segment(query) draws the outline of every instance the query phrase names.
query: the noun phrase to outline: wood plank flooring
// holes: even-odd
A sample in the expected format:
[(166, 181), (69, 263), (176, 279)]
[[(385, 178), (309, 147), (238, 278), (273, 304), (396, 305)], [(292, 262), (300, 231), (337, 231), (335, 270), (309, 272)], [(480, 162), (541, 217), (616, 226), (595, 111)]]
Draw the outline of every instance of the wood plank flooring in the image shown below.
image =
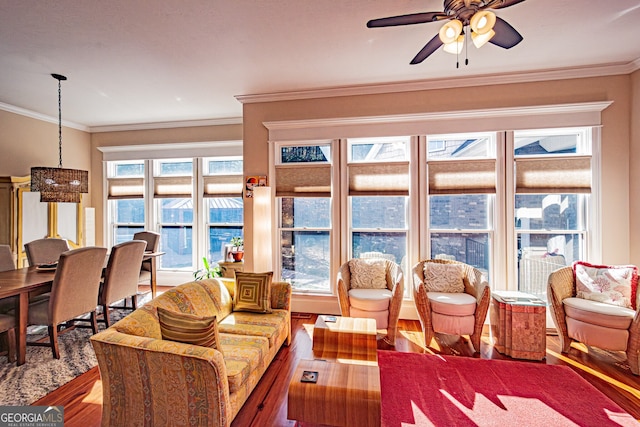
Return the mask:
[[(300, 358), (310, 358), (312, 354), (311, 341), (312, 328), (317, 315), (294, 315), (292, 322), (293, 339), (291, 346), (282, 348), (233, 422), (232, 427), (295, 426), (294, 422), (287, 419), (287, 392), (289, 381)], [(613, 353), (574, 344), (568, 355), (561, 355), (557, 337), (548, 334), (546, 360), (539, 362), (530, 362), (558, 365), (567, 365), (640, 421), (640, 378), (630, 373), (624, 353)], [(96, 367), (34, 403), (36, 405), (64, 405), (65, 415), (65, 427), (91, 427), (100, 425), (102, 394), (98, 368)], [(424, 352), (490, 359), (510, 359), (493, 350), (488, 333), (482, 338), (481, 353), (473, 355), (466, 340), (448, 336), (437, 336), (429, 349), (424, 349), (418, 321), (400, 320), (395, 352)], [(394, 350), (379, 340), (378, 345), (379, 349)]]

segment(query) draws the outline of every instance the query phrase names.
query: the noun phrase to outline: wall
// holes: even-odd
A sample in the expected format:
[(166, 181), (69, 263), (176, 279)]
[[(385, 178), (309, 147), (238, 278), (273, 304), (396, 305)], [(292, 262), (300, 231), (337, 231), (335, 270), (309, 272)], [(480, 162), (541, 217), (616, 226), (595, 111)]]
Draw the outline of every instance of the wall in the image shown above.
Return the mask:
[[(0, 176), (24, 176), (29, 175), (31, 166), (47, 166), (54, 167), (58, 166), (58, 123), (51, 123), (21, 115), (0, 110), (0, 145), (1, 149), (0, 162)], [(91, 165), (90, 146), (90, 133), (63, 126), (62, 132), (63, 150), (63, 167), (68, 168), (90, 170)], [(90, 192), (92, 189), (92, 179), (90, 178)]]
[[(171, 128), (163, 129), (108, 132), (94, 133), (91, 137), (91, 179), (102, 183), (103, 175), (102, 152), (97, 148), (104, 147), (156, 144), (174, 144), (178, 146), (182, 143), (206, 142), (227, 141), (233, 141), (242, 140), (242, 124), (230, 124), (228, 125)], [(105, 245), (104, 234), (104, 215), (105, 207), (103, 201), (103, 185), (95, 186), (92, 201), (96, 209), (96, 244)]]
[(640, 169), (637, 165), (637, 162), (640, 157), (640, 71), (636, 71), (631, 76), (631, 80), (630, 123), (630, 154), (628, 159), (630, 172), (629, 183), (629, 193), (628, 197), (630, 205), (630, 262), (636, 265), (640, 265), (640, 221), (636, 221), (640, 216)]
[[(601, 101), (614, 101), (602, 114), (602, 207), (602, 261), (608, 263), (628, 263), (635, 260), (630, 258), (629, 195), (630, 124), (631, 76), (617, 76), (525, 83), (365, 95), (284, 101), (245, 103), (243, 107), (244, 141), (244, 160), (245, 174), (265, 175), (268, 171), (268, 131), (262, 122), (269, 121), (298, 120), (438, 112), (462, 110), (515, 107)], [(248, 200), (245, 204), (245, 246), (252, 246), (252, 215)], [(250, 268), (253, 262), (250, 254), (245, 254), (245, 264)], [(639, 206), (632, 213), (638, 213)], [(635, 74), (634, 81), (640, 80)]]

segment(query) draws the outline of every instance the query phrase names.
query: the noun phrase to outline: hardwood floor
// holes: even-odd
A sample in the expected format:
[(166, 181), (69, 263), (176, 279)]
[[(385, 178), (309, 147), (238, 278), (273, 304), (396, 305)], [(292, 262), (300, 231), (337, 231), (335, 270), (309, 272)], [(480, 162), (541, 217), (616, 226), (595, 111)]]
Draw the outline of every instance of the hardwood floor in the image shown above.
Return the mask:
[[(232, 427), (295, 426), (294, 422), (287, 419), (287, 391), (289, 382), (298, 361), (311, 356), (311, 331), (317, 315), (296, 314), (292, 320), (293, 339), (291, 346), (282, 348), (233, 422)], [(574, 344), (568, 355), (561, 355), (557, 337), (547, 335), (547, 355), (544, 361), (530, 363), (544, 363), (556, 365), (567, 365), (636, 418), (640, 420), (640, 377), (631, 374), (624, 353), (612, 353), (593, 348), (587, 348), (579, 344)], [(65, 427), (91, 427), (100, 425), (102, 394), (98, 368), (96, 367), (34, 403), (34, 405), (64, 405), (65, 417)], [(425, 350), (422, 345), (422, 337), (418, 321), (400, 320), (395, 352), (424, 352), (490, 359), (510, 359), (493, 350), (488, 333), (483, 336), (480, 354), (473, 355), (466, 340), (448, 336), (438, 336), (429, 349)], [(378, 349), (395, 350), (379, 340)]]

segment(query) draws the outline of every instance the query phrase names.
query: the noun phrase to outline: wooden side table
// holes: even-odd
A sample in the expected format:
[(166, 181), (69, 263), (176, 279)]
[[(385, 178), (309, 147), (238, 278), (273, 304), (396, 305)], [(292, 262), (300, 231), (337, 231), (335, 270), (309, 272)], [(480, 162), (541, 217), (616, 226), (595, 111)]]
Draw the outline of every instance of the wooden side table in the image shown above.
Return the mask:
[(536, 360), (542, 360), (546, 354), (546, 302), (533, 295), (520, 292), (494, 291), (492, 297), (490, 316), (492, 334), (494, 338), (494, 347), (499, 352), (514, 358)]
[(235, 271), (239, 271), (242, 272), (244, 268), (244, 261), (234, 262), (229, 262), (219, 261), (218, 264), (221, 270), (223, 277), (228, 278), (235, 278)]

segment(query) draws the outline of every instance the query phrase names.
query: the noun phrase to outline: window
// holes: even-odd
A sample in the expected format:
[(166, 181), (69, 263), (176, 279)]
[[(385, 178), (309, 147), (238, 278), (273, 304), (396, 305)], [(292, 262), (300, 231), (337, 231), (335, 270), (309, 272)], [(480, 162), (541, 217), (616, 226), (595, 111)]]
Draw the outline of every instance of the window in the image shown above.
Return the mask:
[(191, 271), (194, 264), (193, 255), (193, 240), (194, 204), (192, 196), (193, 190), (193, 159), (176, 159), (154, 161), (154, 191), (154, 204), (157, 217), (158, 231), (161, 235), (160, 244), (160, 250), (166, 253), (159, 260), (160, 268), (179, 269), (186, 269)]
[(349, 216), (350, 220), (350, 258), (371, 257), (379, 257), (391, 260), (401, 265), (406, 272), (408, 268), (407, 247), (409, 192), (409, 165), (408, 154), (410, 141), (410, 137), (396, 137), (392, 138), (369, 138), (347, 139), (347, 145), (349, 160), (347, 167), (348, 175)]
[(208, 238), (206, 251), (209, 259), (216, 260), (223, 259), (225, 245), (229, 244), (232, 237), (243, 236), (243, 202), (242, 198), (243, 186), (243, 163), (241, 157), (231, 157), (227, 158), (204, 158), (204, 198), (206, 214), (205, 226)]
[(573, 261), (585, 258), (586, 243), (588, 198), (591, 191), (591, 135), (586, 129), (555, 129), (547, 131), (522, 131), (514, 133), (515, 203), (515, 220), (518, 278), (518, 289), (536, 295), (546, 301), (547, 276), (559, 267), (570, 265)]
[(279, 268), (282, 279), (291, 282), (294, 289), (299, 292), (329, 292), (331, 276), (331, 242), (332, 236), (331, 205), (331, 142), (317, 144), (280, 146), (278, 160), (276, 167), (276, 196), (279, 202)]
[(469, 135), (448, 135), (428, 136), (427, 143), (428, 231), (431, 258), (456, 260), (473, 266), (489, 275), (492, 250), (493, 222), (493, 204), (495, 199), (497, 174), (496, 169), (496, 139), (494, 134), (471, 134)]
[(111, 236), (111, 241), (117, 244), (132, 239), (135, 232), (144, 230), (145, 224), (144, 181), (145, 168), (143, 161), (123, 161), (121, 162), (110, 162), (108, 170), (108, 202), (110, 214)]
[(230, 154), (202, 157), (195, 157), (155, 160), (119, 160), (107, 161), (106, 165), (108, 188), (108, 209), (109, 227), (108, 244), (115, 244), (132, 239), (134, 233), (146, 229), (161, 232), (160, 249), (166, 254), (158, 259), (160, 271), (191, 273), (201, 267), (203, 257), (214, 263), (222, 260), (225, 245), (235, 236), (243, 236), (243, 163), (239, 146), (227, 150)]

